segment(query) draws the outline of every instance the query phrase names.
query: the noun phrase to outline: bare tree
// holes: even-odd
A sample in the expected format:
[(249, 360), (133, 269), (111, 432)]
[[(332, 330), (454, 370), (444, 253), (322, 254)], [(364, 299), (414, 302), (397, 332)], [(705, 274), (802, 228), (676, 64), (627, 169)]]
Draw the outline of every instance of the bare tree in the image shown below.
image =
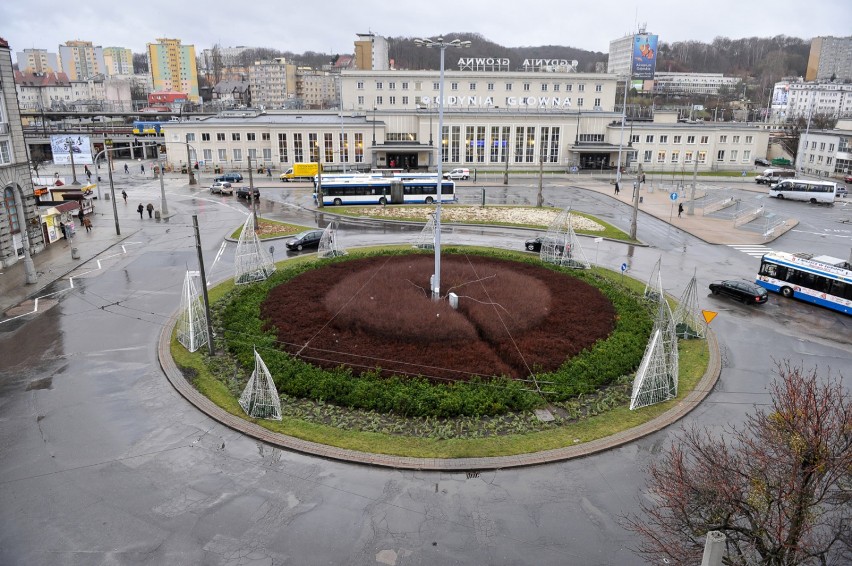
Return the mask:
[(837, 117), (833, 115), (821, 113), (816, 113), (811, 116), (811, 120), (810, 127), (808, 127), (808, 119), (804, 116), (798, 116), (788, 120), (786, 126), (787, 134), (779, 140), (784, 149), (795, 158), (799, 150), (799, 143), (802, 133), (809, 129), (816, 130), (829, 130), (834, 128), (837, 122)]
[(639, 503), (645, 516), (633, 515), (624, 519), (628, 529), (642, 536), (636, 552), (657, 562), (665, 557), (679, 564), (699, 564), (707, 531), (721, 531), (727, 536), (725, 564), (804, 565), (848, 564), (852, 557), (850, 494), (852, 490), (852, 408), (841, 378), (820, 378), (815, 370), (808, 372), (787, 362), (776, 365), (777, 378), (770, 386), (772, 398), (769, 410), (756, 409), (742, 428), (729, 427), (720, 436), (695, 427), (683, 431), (660, 461), (650, 464), (647, 484), (650, 498)]

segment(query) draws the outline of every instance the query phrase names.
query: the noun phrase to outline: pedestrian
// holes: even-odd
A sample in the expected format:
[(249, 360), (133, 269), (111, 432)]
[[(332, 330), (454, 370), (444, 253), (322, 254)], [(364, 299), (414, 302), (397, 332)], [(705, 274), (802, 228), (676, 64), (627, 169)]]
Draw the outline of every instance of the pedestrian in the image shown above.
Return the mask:
[(141, 174), (143, 175), (145, 174), (145, 170), (144, 163), (142, 164), (140, 164)]
[(678, 217), (682, 217), (681, 216), (684, 210), (683, 204), (681, 203), (679, 203), (678, 208)]
[(126, 206), (127, 200), (127, 194), (125, 190), (122, 190), (121, 194), (123, 198), (125, 204)]
[(65, 239), (67, 239), (67, 232), (65, 224), (62, 222), (60, 222), (60, 229), (62, 234), (62, 238)]
[(272, 177), (271, 168), (267, 167), (267, 177)]
[(154, 210), (154, 206), (150, 203), (148, 203), (146, 207), (147, 210), (150, 218), (154, 217), (152, 215)]
[(129, 174), (129, 169), (127, 164), (125, 162), (124, 166), (124, 170), (125, 174)]
[(137, 211), (140, 215), (140, 219), (143, 219), (144, 207), (141, 203), (140, 203), (137, 208)]
[(84, 218), (83, 222), (83, 226), (85, 227), (87, 232), (90, 232), (92, 228), (92, 224), (90, 219), (88, 218)]
[(91, 183), (91, 178), (92, 174), (90, 170), (86, 170), (85, 174), (86, 174), (88, 182)]
[(615, 182), (614, 191), (615, 195), (618, 195), (620, 191), (619, 182), (617, 181)]
[(84, 213), (82, 205), (82, 203), (79, 209), (77, 215), (80, 221), (81, 225), (82, 225), (84, 217)]

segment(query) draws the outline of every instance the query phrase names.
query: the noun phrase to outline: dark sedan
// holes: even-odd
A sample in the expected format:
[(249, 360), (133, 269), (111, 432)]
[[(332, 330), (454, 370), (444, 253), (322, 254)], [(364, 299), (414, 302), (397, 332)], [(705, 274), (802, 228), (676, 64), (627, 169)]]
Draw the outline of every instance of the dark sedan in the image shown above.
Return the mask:
[[(525, 249), (529, 251), (538, 253), (541, 251), (542, 243), (545, 238), (541, 237), (537, 237), (530, 240), (525, 241)], [(561, 253), (563, 248), (561, 244), (556, 244), (556, 251)]]
[(299, 251), (309, 248), (318, 248), (323, 232), (323, 230), (310, 230), (299, 233), (285, 243), (285, 245), (288, 250)]
[(713, 282), (709, 285), (710, 291), (715, 295), (726, 295), (741, 301), (747, 304), (762, 304), (768, 302), (768, 294), (766, 289), (752, 282), (744, 280), (725, 280)]
[(242, 174), (238, 172), (228, 172), (221, 175), (215, 177), (215, 181), (227, 182), (234, 183), (242, 182), (243, 178)]
[(237, 198), (249, 199), (253, 191), (253, 200), (259, 200), (260, 196), (260, 190), (256, 187), (252, 190), (247, 186), (238, 186), (236, 192)]

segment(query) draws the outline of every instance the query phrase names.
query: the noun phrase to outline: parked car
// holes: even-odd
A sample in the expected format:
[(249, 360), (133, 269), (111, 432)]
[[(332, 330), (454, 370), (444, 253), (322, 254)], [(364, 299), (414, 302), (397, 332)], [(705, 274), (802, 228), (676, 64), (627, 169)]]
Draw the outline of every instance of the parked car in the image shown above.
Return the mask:
[(213, 181), (218, 181), (234, 183), (242, 182), (243, 178), (242, 174), (238, 172), (228, 172), (215, 177)]
[(840, 185), (842, 186), (837, 186), (836, 191), (836, 197), (839, 198), (844, 198), (848, 196), (848, 192), (847, 187)]
[(714, 282), (709, 285), (710, 291), (715, 295), (726, 295), (741, 301), (747, 304), (762, 304), (768, 302), (768, 294), (766, 289), (752, 282), (744, 280), (724, 280)]
[[(249, 199), (251, 192), (252, 192), (248, 186), (239, 186), (236, 190), (236, 194), (238, 198), (242, 198)], [(259, 200), (260, 196), (259, 188), (255, 187), (253, 191), (253, 197), (255, 200)]]
[(757, 158), (753, 161), (755, 165), (766, 166), (770, 166), (771, 162), (767, 159), (763, 158)]
[(470, 177), (470, 170), (467, 168), (456, 168), (445, 174), (444, 175), (445, 178), (453, 180), (468, 180)]
[(852, 174), (848, 175), (847, 174), (844, 178), (844, 182), (847, 183), (852, 183)]
[(223, 181), (215, 181), (211, 186), (209, 190), (213, 194), (226, 194), (233, 195), (234, 190), (231, 183)]
[(301, 251), (307, 248), (318, 248), (323, 232), (323, 230), (310, 230), (299, 233), (285, 243), (286, 248), (289, 250)]
[[(525, 241), (525, 249), (529, 251), (539, 253), (541, 250), (542, 244), (545, 238), (543, 237), (537, 237), (530, 240)], [(563, 248), (561, 244), (556, 245), (556, 250), (558, 253), (562, 253)]]

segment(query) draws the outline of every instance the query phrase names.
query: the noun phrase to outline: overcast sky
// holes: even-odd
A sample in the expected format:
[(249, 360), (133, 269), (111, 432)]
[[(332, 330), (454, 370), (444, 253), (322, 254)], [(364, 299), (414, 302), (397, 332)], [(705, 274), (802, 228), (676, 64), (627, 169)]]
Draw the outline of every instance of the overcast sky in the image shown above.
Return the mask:
[(75, 39), (86, 40), (103, 47), (121, 46), (142, 54), (146, 44), (162, 37), (177, 38), (196, 47), (196, 53), (217, 43), (225, 47), (237, 46), (266, 47), (295, 52), (353, 53), (356, 34), (369, 32), (388, 37), (431, 37), (456, 32), (473, 32), (505, 47), (562, 45), (607, 53), (610, 40), (629, 34), (643, 23), (664, 42), (687, 40), (711, 41), (718, 36), (733, 38), (784, 35), (808, 39), (818, 36), (847, 36), (852, 34), (852, 0), (717, 0), (710, 2), (689, 2), (681, 0), (652, 0), (640, 3), (615, 0), (595, 0), (587, 2), (556, 0), (521, 1), (515, 0), (468, 1), (462, 0), (430, 0), (413, 2), (366, 0), (281, 1), (259, 0), (244, 3), (216, 0), (206, 2), (86, 0), (69, 4), (53, 0), (0, 0), (0, 37), (6, 38), (14, 52), (29, 48), (42, 48), (58, 53), (58, 44)]

